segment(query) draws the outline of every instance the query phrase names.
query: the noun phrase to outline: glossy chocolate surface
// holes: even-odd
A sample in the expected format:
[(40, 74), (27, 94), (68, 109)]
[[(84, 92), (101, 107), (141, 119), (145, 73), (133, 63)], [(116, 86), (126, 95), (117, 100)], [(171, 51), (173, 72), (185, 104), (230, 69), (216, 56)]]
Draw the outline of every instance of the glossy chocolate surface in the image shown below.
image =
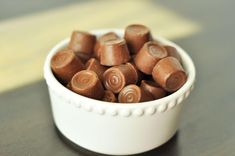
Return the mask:
[(144, 90), (152, 95), (154, 99), (158, 99), (166, 96), (167, 94), (168, 93), (155, 82), (148, 80), (142, 80), (141, 83), (140, 87), (144, 89)]
[(117, 39), (120, 37), (115, 33), (113, 32), (109, 32), (99, 37), (96, 42), (94, 49), (94, 57), (98, 59), (99, 61), (100, 59), (100, 47), (104, 45), (105, 42)]
[(172, 57), (166, 57), (158, 62), (154, 67), (152, 75), (154, 80), (162, 87), (167, 91), (169, 92), (173, 92), (176, 91), (186, 82), (187, 78), (186, 74), (183, 68), (180, 63), (176, 58)]
[(99, 79), (97, 75), (94, 71), (88, 70), (82, 70), (74, 75), (71, 81), (71, 89), (75, 92), (81, 95), (91, 98), (98, 99), (102, 99), (102, 98), (104, 94), (104, 89), (100, 80)]
[(64, 84), (66, 84), (72, 79), (73, 75), (79, 71), (84, 69), (84, 66), (80, 59), (74, 54), (72, 50), (63, 50), (58, 52), (52, 57), (51, 62), (51, 66), (52, 70), (55, 75), (59, 80), (60, 81)]
[(87, 62), (86, 61), (85, 67), (87, 70), (91, 70), (95, 72), (98, 76), (100, 80), (102, 80), (103, 74), (107, 69), (107, 67), (100, 64), (99, 61), (94, 58), (89, 59)]
[(129, 51), (127, 47), (126, 43), (124, 39), (115, 39), (117, 40), (113, 40), (105, 42), (103, 46), (101, 46), (100, 58), (100, 62), (102, 65), (109, 66), (113, 66), (122, 64), (128, 62), (130, 59)]
[(138, 80), (138, 75), (136, 71), (130, 63), (126, 63), (128, 64), (124, 64), (117, 66), (112, 67), (106, 70), (103, 75), (103, 83), (106, 89), (109, 90), (110, 90), (115, 93), (119, 93), (123, 87), (129, 84), (136, 84)]
[(168, 45), (164, 45), (163, 47), (167, 50), (168, 53), (168, 57), (169, 56), (175, 57), (179, 62), (181, 62), (181, 58), (178, 52), (177, 53), (177, 49), (175, 47)]
[(131, 53), (134, 54), (138, 53), (138, 52), (142, 47), (144, 44), (145, 43), (151, 40), (152, 40), (151, 34), (149, 29), (146, 26), (138, 24), (133, 24), (126, 27), (124, 37), (127, 43)]
[(122, 89), (118, 96), (118, 101), (121, 103), (136, 103), (148, 101), (153, 100), (153, 97), (148, 93), (138, 86), (133, 84), (129, 84), (131, 85), (128, 85)]
[(104, 95), (102, 99), (102, 100), (108, 102), (117, 102), (117, 99), (115, 95), (112, 91), (108, 90), (106, 90), (104, 91)]
[(69, 44), (68, 43), (68, 48), (72, 49), (75, 53), (75, 54), (79, 53), (83, 53), (87, 55), (92, 55), (96, 40), (96, 36), (87, 32), (79, 31), (73, 31), (71, 37)]
[(157, 62), (163, 58), (167, 57), (167, 51), (161, 46), (155, 42), (151, 41), (146, 43), (145, 43), (143, 47), (141, 49), (136, 55), (134, 59), (135, 64), (138, 69), (144, 73), (150, 75), (152, 74), (153, 67), (155, 66)]

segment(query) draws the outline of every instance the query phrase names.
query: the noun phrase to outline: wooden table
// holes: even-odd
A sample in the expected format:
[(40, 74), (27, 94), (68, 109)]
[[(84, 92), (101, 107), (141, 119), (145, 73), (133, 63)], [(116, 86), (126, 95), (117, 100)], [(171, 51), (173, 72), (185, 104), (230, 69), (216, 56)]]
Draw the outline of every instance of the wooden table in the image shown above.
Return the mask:
[[(98, 155), (80, 148), (75, 148), (62, 139), (54, 127), (46, 84), (42, 78), (42, 65), (48, 50), (60, 40), (69, 35), (72, 30), (77, 29), (88, 30), (96, 28), (113, 27), (122, 28), (131, 23), (135, 22), (142, 23), (150, 27), (155, 35), (162, 35), (172, 40), (183, 47), (192, 57), (195, 63), (197, 71), (197, 80), (194, 91), (185, 102), (186, 103), (178, 133), (167, 144), (141, 155), (186, 156), (231, 156), (235, 155), (235, 106), (234, 102), (235, 98), (234, 46), (235, 36), (234, 26), (235, 22), (232, 17), (235, 13), (233, 8), (235, 2), (227, 0), (219, 2), (205, 1), (172, 1), (168, 0), (163, 2), (147, 1), (100, 1), (99, 4), (95, 1), (67, 3), (63, 1), (63, 5), (25, 13), (18, 16), (9, 16), (9, 18), (0, 18), (0, 116), (0, 156), (7, 156), (42, 156), (55, 155), (60, 156), (71, 155)], [(46, 5), (48, 1), (43, 0), (41, 4), (34, 5)], [(27, 0), (20, 0), (26, 3)]]

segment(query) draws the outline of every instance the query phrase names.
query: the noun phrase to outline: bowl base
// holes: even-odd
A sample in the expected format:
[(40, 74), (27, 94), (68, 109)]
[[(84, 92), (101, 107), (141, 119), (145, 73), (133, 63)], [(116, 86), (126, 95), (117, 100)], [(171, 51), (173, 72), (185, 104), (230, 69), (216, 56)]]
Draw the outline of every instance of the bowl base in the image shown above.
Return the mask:
[[(170, 153), (169, 154), (170, 155), (177, 153), (178, 137), (179, 133), (177, 130), (176, 132), (167, 142), (160, 146), (145, 152), (137, 154), (132, 154), (133, 156), (156, 155), (163, 153)], [(55, 130), (60, 139), (70, 148), (77, 152), (83, 156), (108, 156), (110, 155), (104, 154), (98, 153), (85, 148), (78, 145), (73, 142), (68, 138), (62, 134), (56, 125), (54, 125)], [(173, 154), (170, 154), (171, 153)]]

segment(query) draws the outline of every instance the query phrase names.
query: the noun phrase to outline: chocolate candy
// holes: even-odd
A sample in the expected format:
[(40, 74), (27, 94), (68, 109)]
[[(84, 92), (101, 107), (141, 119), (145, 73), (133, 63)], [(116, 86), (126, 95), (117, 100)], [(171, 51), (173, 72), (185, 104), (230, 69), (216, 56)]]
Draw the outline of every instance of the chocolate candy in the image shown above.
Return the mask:
[(168, 57), (169, 56), (175, 57), (179, 62), (181, 62), (181, 58), (178, 52), (177, 53), (177, 49), (175, 47), (168, 45), (164, 45), (163, 47), (167, 50), (168, 53)]
[(142, 47), (144, 44), (145, 43), (151, 40), (152, 40), (151, 34), (149, 29), (146, 26), (138, 24), (134, 24), (126, 27), (124, 37), (127, 43), (131, 53), (134, 54), (138, 52)]
[(90, 55), (83, 53), (75, 53), (77, 57), (79, 57), (81, 61), (85, 64), (91, 57)]
[(69, 47), (66, 47), (62, 49), (65, 50), (69, 50), (73, 51), (76, 56), (79, 57), (83, 64), (84, 62), (84, 65), (87, 61), (88, 60), (92, 57), (91, 56), (84, 53), (76, 53), (71, 49)]
[(59, 80), (60, 81), (64, 84), (66, 84), (70, 81), (74, 74), (78, 72), (79, 71), (84, 69), (84, 66), (80, 59), (74, 54), (72, 50), (63, 50), (58, 52), (52, 57), (51, 62), (51, 66), (52, 70), (55, 75)]
[(152, 95), (154, 99), (158, 99), (166, 96), (167, 92), (163, 89), (156, 83), (152, 81), (148, 80), (142, 80), (141, 83), (140, 87), (144, 89), (144, 90)]
[(123, 87), (129, 84), (133, 84), (137, 83), (138, 79), (138, 74), (136, 70), (133, 66), (132, 64), (128, 63), (112, 67), (106, 70), (103, 75), (103, 83), (106, 89), (109, 90), (110, 90), (115, 93), (119, 93)]
[(103, 46), (103, 45), (105, 42), (117, 39), (119, 39), (119, 37), (116, 33), (112, 32), (109, 32), (105, 34), (101, 36), (100, 36), (96, 42), (94, 49), (94, 57), (96, 57), (99, 61), (100, 59), (100, 47)]
[(103, 74), (107, 68), (107, 67), (104, 66), (99, 63), (99, 61), (94, 58), (92, 58), (88, 60), (85, 66), (87, 70), (91, 70), (95, 72), (98, 76), (100, 80), (102, 80)]
[(186, 81), (187, 77), (185, 72), (183, 68), (177, 59), (173, 57), (166, 57), (158, 62), (153, 69), (152, 75), (154, 80), (162, 87), (167, 91), (169, 92), (173, 92), (179, 89)]
[(128, 85), (122, 89), (118, 96), (118, 101), (121, 103), (136, 103), (148, 101), (153, 100), (153, 97), (148, 93), (144, 90), (138, 86), (133, 84), (129, 84), (131, 85)]
[(110, 32), (103, 34), (96, 40), (96, 36), (87, 32), (79, 31), (74, 31), (71, 36), (71, 40), (66, 48), (55, 54), (51, 61), (51, 67), (54, 74), (62, 84), (72, 91), (84, 96), (109, 102), (131, 103), (135, 103), (158, 99), (164, 97), (168, 94), (176, 91), (186, 82), (187, 76), (181, 64), (181, 58), (176, 48), (166, 44), (157, 39), (153, 40), (150, 30), (145, 25), (134, 24), (126, 27), (124, 35), (124, 38), (119, 37), (115, 32)]
[(160, 59), (167, 57), (167, 51), (161, 46), (155, 42), (151, 41), (145, 43), (143, 47), (141, 49), (137, 54), (135, 58), (134, 57), (134, 61), (135, 63), (137, 68), (144, 73), (147, 74), (151, 75), (153, 68)]
[(88, 70), (82, 70), (74, 75), (71, 81), (71, 89), (75, 92), (81, 95), (91, 98), (98, 99), (102, 99), (104, 95), (104, 89), (101, 82), (98, 77), (96, 73), (94, 71)]
[(116, 102), (117, 100), (116, 96), (115, 95), (112, 91), (109, 90), (105, 90), (104, 93), (104, 95), (102, 99), (103, 101), (112, 102)]
[(131, 61), (125, 64), (131, 65), (129, 66), (133, 68), (135, 72), (138, 76), (137, 75), (138, 78), (136, 83), (140, 82), (143, 78), (144, 74), (138, 70), (135, 64), (133, 63), (135, 62), (131, 62)]
[(105, 42), (103, 46), (101, 46), (100, 51), (100, 62), (102, 65), (111, 66), (119, 65), (128, 62), (130, 59), (130, 57), (128, 49), (126, 43), (124, 39), (115, 39), (117, 40), (112, 40)]
[(93, 51), (96, 40), (96, 36), (91, 34), (87, 32), (79, 31), (73, 31), (73, 33), (72, 33), (70, 41), (68, 45), (68, 48), (72, 49), (75, 53), (77, 55), (79, 54), (77, 53), (82, 53), (86, 55), (91, 55)]
[(66, 88), (70, 89), (71, 91), (71, 83), (69, 82), (66, 86)]

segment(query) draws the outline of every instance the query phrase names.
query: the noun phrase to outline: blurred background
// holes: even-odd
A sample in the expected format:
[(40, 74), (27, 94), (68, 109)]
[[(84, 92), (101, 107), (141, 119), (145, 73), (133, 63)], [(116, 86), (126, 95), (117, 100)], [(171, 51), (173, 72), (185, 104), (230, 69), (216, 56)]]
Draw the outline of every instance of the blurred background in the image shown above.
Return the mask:
[[(235, 21), (233, 20), (235, 1), (229, 0), (220, 0), (216, 1), (208, 0), (180, 0), (176, 1), (166, 0), (148, 0), (144, 1), (138, 0), (127, 0), (123, 1), (113, 0), (40, 0), (36, 1), (28, 0), (0, 0), (0, 155), (71, 155), (78, 155), (75, 151), (63, 144), (54, 131), (47, 89), (43, 77), (43, 64), (46, 56), (50, 49), (57, 43), (70, 35), (73, 30), (88, 30), (107, 28), (125, 28), (128, 24), (137, 23), (143, 24), (149, 27), (154, 35), (160, 35), (174, 41), (186, 50), (195, 62), (197, 73), (197, 81), (194, 91), (186, 102), (188, 105), (184, 111), (179, 133), (169, 142), (165, 145), (146, 154), (149, 155), (174, 155), (179, 156), (234, 155), (235, 152), (232, 145), (235, 145), (235, 125), (234, 121), (235, 113), (234, 97), (235, 82), (235, 60), (234, 44), (235, 38)], [(80, 155), (94, 155), (86, 153), (80, 152)]]
[[(128, 24), (139, 23), (149, 26), (154, 34), (164, 36), (170, 39), (178, 39), (192, 35), (200, 31), (201, 26), (197, 20), (193, 20), (174, 11), (157, 2), (153, 1), (96, 1), (54, 0), (48, 2), (44, 0), (39, 1), (19, 0), (17, 1), (3, 1), (1, 4), (0, 18), (1, 22), (0, 26), (1, 38), (1, 45), (0, 49), (1, 53), (0, 62), (0, 73), (2, 81), (0, 81), (1, 91), (12, 89), (26, 84), (32, 82), (42, 79), (42, 68), (43, 62), (49, 50), (58, 42), (69, 36), (73, 30), (87, 30), (107, 28), (125, 28)], [(17, 81), (15, 81), (13, 76), (17, 73)]]

